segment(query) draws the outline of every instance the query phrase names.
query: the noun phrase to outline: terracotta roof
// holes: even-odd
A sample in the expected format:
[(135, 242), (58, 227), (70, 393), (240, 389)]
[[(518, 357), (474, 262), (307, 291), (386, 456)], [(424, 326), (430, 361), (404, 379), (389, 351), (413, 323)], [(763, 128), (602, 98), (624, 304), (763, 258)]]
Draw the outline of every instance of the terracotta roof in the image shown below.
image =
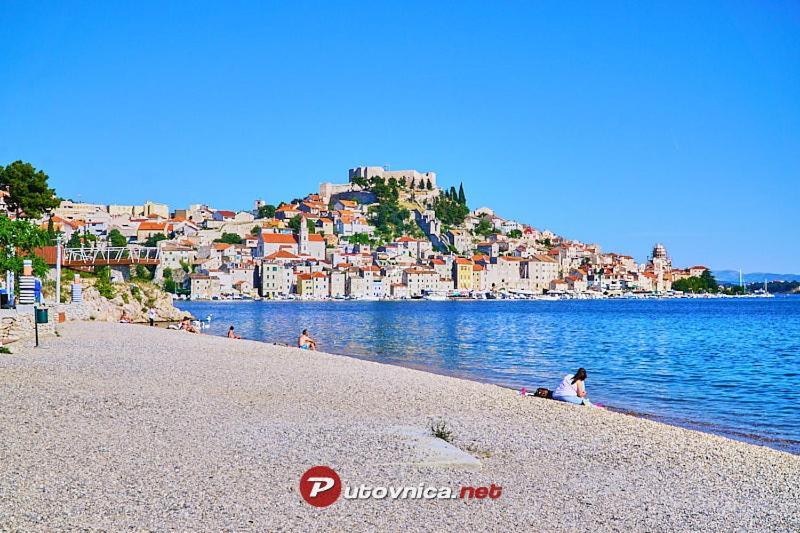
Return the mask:
[(265, 257), (265, 259), (269, 260), (278, 259), (299, 259), (299, 256), (296, 255), (283, 249), (281, 249)]
[(473, 263), (469, 260), (464, 258), (458, 257), (453, 261), (457, 264), (462, 265), (469, 265)]
[(167, 222), (147, 222), (141, 222), (138, 227), (138, 231), (146, 231), (159, 230), (164, 231), (167, 227)]
[(262, 233), (261, 238), (264, 243), (275, 244), (297, 244), (298, 240), (296, 236), (292, 234), (278, 233)]

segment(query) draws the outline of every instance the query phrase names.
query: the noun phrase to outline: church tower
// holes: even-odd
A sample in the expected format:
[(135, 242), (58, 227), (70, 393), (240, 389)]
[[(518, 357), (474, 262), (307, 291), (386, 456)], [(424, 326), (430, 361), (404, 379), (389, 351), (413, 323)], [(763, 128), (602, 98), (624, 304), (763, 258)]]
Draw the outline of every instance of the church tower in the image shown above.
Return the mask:
[(299, 244), (298, 249), (299, 255), (309, 255), (309, 233), (307, 220), (305, 218), (301, 218), (301, 221), (299, 235)]

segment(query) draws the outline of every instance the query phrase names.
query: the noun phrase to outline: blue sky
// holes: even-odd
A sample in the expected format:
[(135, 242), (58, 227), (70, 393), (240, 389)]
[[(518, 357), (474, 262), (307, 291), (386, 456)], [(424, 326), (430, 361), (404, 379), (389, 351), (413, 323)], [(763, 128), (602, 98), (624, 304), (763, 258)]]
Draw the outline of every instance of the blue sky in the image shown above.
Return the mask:
[(320, 181), (344, 181), (348, 167), (365, 164), (436, 171), (442, 184), (463, 182), (471, 207), (493, 206), (500, 214), (643, 259), (655, 241), (664, 242), (677, 264), (790, 272), (800, 272), (800, 191), (800, 4), (793, 2), (728, 2), (649, 3), (429, 2), (234, 3), (130, 3), (4, 2), (0, 8), (0, 165), (22, 158), (47, 171), (60, 196), (88, 201), (130, 203), (151, 199), (179, 206), (203, 201), (219, 208), (249, 208), (256, 197), (275, 202), (315, 190)]

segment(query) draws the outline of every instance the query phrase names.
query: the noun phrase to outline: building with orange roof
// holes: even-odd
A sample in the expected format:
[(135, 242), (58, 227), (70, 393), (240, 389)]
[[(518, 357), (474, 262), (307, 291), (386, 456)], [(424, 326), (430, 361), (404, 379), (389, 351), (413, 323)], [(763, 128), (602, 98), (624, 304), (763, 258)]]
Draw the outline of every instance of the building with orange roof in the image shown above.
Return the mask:
[(296, 275), (296, 289), (297, 293), (301, 298), (312, 299), (323, 299), (329, 296), (328, 276), (321, 272), (313, 272), (311, 273), (302, 273)]
[(171, 233), (171, 223), (164, 221), (145, 221), (139, 223), (136, 233), (136, 237), (137, 241), (142, 242), (146, 241), (150, 237), (159, 234), (167, 236)]
[(473, 264), (471, 260), (462, 257), (458, 257), (454, 259), (452, 267), (452, 278), (454, 282), (456, 290), (473, 290)]
[[(259, 237), (259, 242), (256, 248), (256, 257), (266, 257), (280, 250), (285, 250), (296, 255), (301, 255), (301, 248), (303, 248), (300, 236), (288, 233), (274, 233), (262, 231)], [(317, 234), (308, 234), (305, 244), (306, 252), (308, 256), (318, 259), (325, 259), (326, 242), (324, 236)]]

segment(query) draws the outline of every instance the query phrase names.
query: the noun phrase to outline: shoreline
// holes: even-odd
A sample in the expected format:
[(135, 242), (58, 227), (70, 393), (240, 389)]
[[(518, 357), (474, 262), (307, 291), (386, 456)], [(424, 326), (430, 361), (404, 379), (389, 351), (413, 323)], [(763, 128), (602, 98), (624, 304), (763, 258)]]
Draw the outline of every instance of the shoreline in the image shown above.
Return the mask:
[(373, 302), (497, 302), (538, 301), (542, 302), (571, 301), (633, 301), (676, 300), (749, 300), (754, 299), (767, 300), (777, 298), (800, 296), (800, 293), (771, 293), (767, 295), (754, 294), (740, 295), (712, 294), (684, 295), (679, 296), (671, 295), (600, 296), (556, 295), (550, 296), (546, 295), (494, 298), (454, 297), (434, 298), (430, 299), (425, 297), (413, 298), (276, 298), (229, 298), (207, 299), (173, 299), (173, 302), (208, 303), (262, 302), (271, 303), (321, 303), (325, 302), (336, 303), (356, 302), (360, 303)]
[[(305, 351), (258, 342), (115, 323), (73, 322), (64, 325), (61, 337), (47, 339), (43, 346), (0, 357), (0, 428), (6, 436), (0, 450), (0, 528), (201, 529), (307, 529), (311, 527), (428, 530), (519, 528), (534, 524), (554, 530), (797, 529), (797, 496), (800, 492), (800, 458), (792, 454), (622, 414), (522, 396), (501, 387), (347, 356)], [(306, 504), (296, 492), (299, 476), (313, 464), (334, 467), (346, 485), (503, 486), (502, 498), (482, 501), (339, 501), (322, 511)], [(469, 461), (446, 462), (410, 434), (425, 434), (437, 419), (453, 431), (452, 447)]]
[[(766, 431), (759, 433), (758, 425), (752, 424), (748, 426), (726, 425), (722, 421), (694, 416), (690, 413), (675, 414), (666, 409), (662, 413), (655, 409), (650, 411), (637, 409), (633, 406), (619, 406), (607, 397), (600, 400), (607, 407), (616, 412), (684, 428), (720, 436), (756, 445), (768, 447), (800, 456), (800, 440), (782, 437), (779, 433), (770, 434)], [(368, 353), (358, 353), (335, 348), (329, 352), (362, 360), (373, 361), (432, 373), (438, 375), (449, 376), (474, 381), (478, 383), (491, 384), (517, 391), (523, 386), (532, 391), (541, 386), (547, 386), (547, 383), (510, 383), (488, 377), (461, 372), (453, 372), (443, 368), (394, 360), (385, 360), (373, 350)], [(309, 305), (319, 305), (340, 303), (346, 305), (364, 304), (365, 302), (353, 300), (331, 301), (288, 300), (274, 302), (275, 304), (292, 302)], [(195, 302), (189, 301), (186, 305), (208, 305), (209, 309), (218, 304), (223, 305), (229, 301), (209, 301)], [(780, 301), (791, 298), (791, 296), (778, 296), (774, 301)], [(271, 301), (251, 302), (255, 306), (261, 303), (267, 303)], [(517, 300), (496, 300), (504, 302), (520, 302)], [(269, 343), (269, 340), (253, 340)], [(214, 314), (214, 320), (221, 320)], [(236, 317), (228, 317), (234, 321)]]
[[(604, 407), (613, 412), (670, 426), (720, 437), (756, 446), (760, 446), (800, 457), (800, 441), (742, 432), (721, 425), (694, 419), (673, 417), (665, 415), (623, 408), (611, 404), (603, 403)], [(409, 369), (435, 375), (468, 381), (479, 384), (496, 386), (519, 394), (520, 389), (511, 385), (462, 374), (442, 372), (420, 365), (402, 364), (390, 361), (384, 361), (376, 360), (374, 355), (363, 356), (346, 353), (319, 351), (321, 352), (362, 361), (367, 361), (390, 366)], [(268, 346), (293, 347), (293, 346), (254, 339), (237, 339), (263, 344)], [(202, 333), (206, 335), (221, 338), (227, 338), (224, 334)], [(785, 447), (775, 447), (769, 443), (776, 444), (783, 443)], [(540, 385), (533, 385), (527, 390), (532, 391)]]

